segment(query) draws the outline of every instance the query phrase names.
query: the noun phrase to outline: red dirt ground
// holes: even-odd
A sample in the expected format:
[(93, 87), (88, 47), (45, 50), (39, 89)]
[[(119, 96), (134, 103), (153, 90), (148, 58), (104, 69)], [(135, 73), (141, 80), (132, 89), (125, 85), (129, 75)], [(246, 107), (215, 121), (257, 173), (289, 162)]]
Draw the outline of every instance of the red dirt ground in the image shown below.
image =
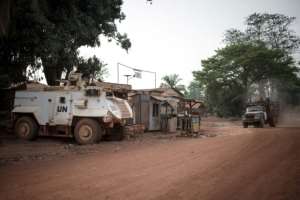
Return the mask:
[[(218, 136), (216, 137), (194, 138), (178, 138), (171, 136), (144, 136), (136, 140), (119, 142), (105, 142), (95, 145), (84, 147), (80, 147), (76, 145), (61, 144), (58, 140), (51, 141), (40, 139), (36, 142), (31, 143), (23, 142), (3, 141), (0, 147), (0, 159), (5, 160), (0, 167), (0, 199), (26, 199), (30, 200), (51, 199), (87, 199), (91, 200), (108, 199), (196, 199), (241, 199), (245, 200), (262, 199), (300, 199), (300, 128), (295, 127), (269, 128), (241, 128), (240, 122), (229, 122), (216, 119), (210, 120), (205, 119), (203, 123), (203, 132), (209, 134)], [(19, 159), (14, 161), (17, 154)], [(25, 154), (26, 159), (22, 159)]]

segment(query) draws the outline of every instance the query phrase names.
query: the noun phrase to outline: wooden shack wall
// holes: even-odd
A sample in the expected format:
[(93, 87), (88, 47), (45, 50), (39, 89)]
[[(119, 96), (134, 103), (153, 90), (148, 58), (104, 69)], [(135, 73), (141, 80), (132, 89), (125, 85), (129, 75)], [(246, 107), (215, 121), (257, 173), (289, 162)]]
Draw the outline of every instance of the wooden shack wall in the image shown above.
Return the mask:
[[(160, 101), (154, 99), (148, 94), (138, 94), (131, 97), (131, 103), (134, 115), (134, 123), (139, 124), (144, 124), (146, 130), (153, 131), (161, 130), (160, 117)], [(158, 104), (158, 116), (154, 117), (153, 114), (153, 106), (154, 102)]]
[(146, 130), (148, 130), (149, 126), (149, 112), (150, 108), (149, 107), (150, 97), (147, 95), (142, 94), (138, 94), (138, 95), (133, 96), (131, 100), (131, 103), (134, 114), (134, 122), (137, 124), (144, 124)]
[[(149, 120), (149, 125), (148, 130), (151, 131), (156, 131), (161, 130), (160, 117), (160, 104), (161, 102), (152, 98), (151, 97), (148, 104), (149, 106), (149, 114), (148, 112)], [(157, 116), (153, 116), (153, 104), (156, 103), (158, 104), (158, 114)]]

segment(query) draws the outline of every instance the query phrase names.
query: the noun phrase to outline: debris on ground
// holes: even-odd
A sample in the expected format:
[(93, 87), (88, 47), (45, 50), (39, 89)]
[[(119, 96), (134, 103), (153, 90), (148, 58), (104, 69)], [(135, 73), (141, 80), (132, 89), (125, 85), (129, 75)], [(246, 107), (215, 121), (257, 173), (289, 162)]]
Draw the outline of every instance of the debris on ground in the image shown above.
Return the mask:
[[(15, 163), (19, 163), (40, 160), (48, 160), (59, 159), (71, 155), (82, 155), (95, 153), (104, 151), (104, 149), (110, 149), (106, 151), (118, 152), (126, 146), (132, 144), (144, 145), (147, 144), (168, 143), (180, 139), (184, 139), (188, 137), (203, 139), (220, 135), (226, 134), (224, 126), (236, 126), (230, 122), (225, 122), (215, 118), (207, 118), (209, 119), (204, 119), (199, 134), (194, 134), (190, 136), (181, 136), (179, 131), (174, 133), (152, 132), (144, 132), (144, 126), (140, 125), (137, 125), (126, 127), (124, 141), (102, 141), (97, 144), (83, 146), (76, 144), (74, 140), (69, 138), (63, 138), (41, 137), (34, 141), (24, 141), (16, 138), (15, 134), (8, 133), (1, 129), (0, 138), (0, 165), (5, 165)], [(230, 134), (233, 131), (227, 130)], [(221, 128), (223, 133), (220, 132)], [(221, 122), (222, 126), (219, 125)]]
[(135, 124), (133, 125), (125, 126), (124, 131), (124, 138), (128, 140), (132, 138), (136, 138), (143, 134), (145, 130), (145, 126), (142, 124)]

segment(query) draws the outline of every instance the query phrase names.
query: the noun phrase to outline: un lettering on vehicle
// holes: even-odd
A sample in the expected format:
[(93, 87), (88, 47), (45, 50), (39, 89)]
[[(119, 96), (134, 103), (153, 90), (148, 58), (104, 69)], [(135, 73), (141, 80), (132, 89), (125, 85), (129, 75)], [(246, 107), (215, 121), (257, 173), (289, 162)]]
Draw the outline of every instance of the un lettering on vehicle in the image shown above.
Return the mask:
[(57, 106), (57, 112), (67, 112), (68, 108), (67, 106)]

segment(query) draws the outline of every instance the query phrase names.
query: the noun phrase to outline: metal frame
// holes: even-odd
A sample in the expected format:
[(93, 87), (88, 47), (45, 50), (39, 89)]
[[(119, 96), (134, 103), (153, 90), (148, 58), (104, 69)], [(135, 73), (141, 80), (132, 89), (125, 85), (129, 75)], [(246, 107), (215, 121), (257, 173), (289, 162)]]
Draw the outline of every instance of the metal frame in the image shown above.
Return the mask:
[[(118, 62), (117, 65), (117, 83), (119, 83), (119, 70), (120, 66), (121, 66), (131, 69), (135, 71), (141, 72), (145, 72), (154, 74), (155, 78), (155, 89), (156, 87), (156, 79), (157, 81), (156, 76), (156, 72), (145, 70), (139, 69), (132, 67), (128, 66)], [(127, 85), (128, 83), (128, 77), (127, 79)]]

